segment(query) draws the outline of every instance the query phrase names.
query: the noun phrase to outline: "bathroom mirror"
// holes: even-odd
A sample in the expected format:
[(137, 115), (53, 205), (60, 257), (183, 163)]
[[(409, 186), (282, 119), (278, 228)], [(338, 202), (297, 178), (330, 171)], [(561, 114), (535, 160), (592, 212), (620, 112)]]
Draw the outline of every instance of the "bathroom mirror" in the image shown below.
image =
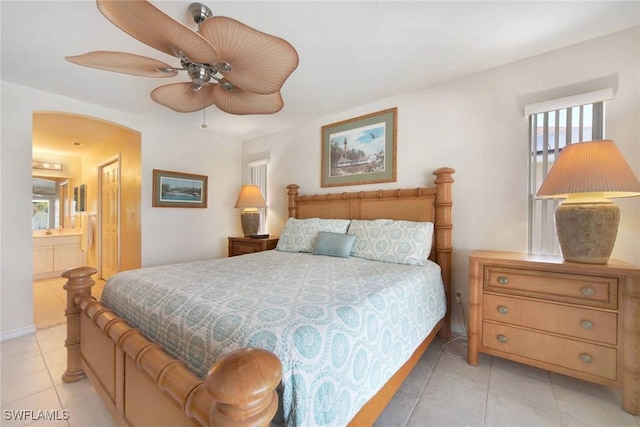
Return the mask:
[(69, 178), (36, 177), (32, 177), (32, 228), (34, 231), (38, 230), (64, 228), (73, 228), (70, 223), (73, 212), (71, 208), (72, 201), (69, 195)]

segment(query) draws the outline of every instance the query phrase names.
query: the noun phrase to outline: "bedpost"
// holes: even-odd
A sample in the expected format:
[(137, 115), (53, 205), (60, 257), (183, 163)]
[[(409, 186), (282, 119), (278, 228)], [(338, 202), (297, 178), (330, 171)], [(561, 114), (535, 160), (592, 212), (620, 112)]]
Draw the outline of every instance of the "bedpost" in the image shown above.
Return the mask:
[(272, 353), (263, 349), (251, 348), (246, 348), (229, 353), (212, 366), (205, 380), (206, 389), (215, 401), (209, 412), (209, 420), (212, 426), (232, 426), (236, 427), (253, 426), (268, 426), (276, 412), (278, 407), (278, 397), (275, 389), (281, 381), (282, 367), (280, 360)]
[(288, 199), (288, 217), (297, 218), (297, 208), (295, 199), (299, 194), (298, 190), (300, 187), (295, 184), (290, 184), (287, 186), (288, 192), (287, 191)]
[(433, 173), (436, 177), (435, 182), (437, 188), (437, 192), (435, 204), (435, 240), (436, 260), (441, 268), (443, 281), (445, 289), (447, 302), (447, 312), (445, 318), (445, 323), (441, 331), (442, 338), (449, 338), (451, 333), (452, 293), (451, 275), (452, 265), (451, 257), (452, 249), (452, 199), (451, 188), (454, 181), (452, 175), (456, 170), (446, 167), (436, 169)]
[(80, 317), (81, 311), (75, 301), (76, 296), (83, 294), (91, 295), (91, 287), (96, 283), (92, 280), (91, 276), (97, 273), (97, 269), (90, 267), (81, 267), (69, 270), (62, 273), (62, 277), (68, 279), (63, 289), (67, 291), (67, 306), (65, 310), (65, 315), (67, 318), (67, 337), (65, 341), (65, 346), (67, 349), (67, 367), (62, 377), (63, 382), (68, 383), (77, 381), (85, 377), (81, 364), (80, 345)]

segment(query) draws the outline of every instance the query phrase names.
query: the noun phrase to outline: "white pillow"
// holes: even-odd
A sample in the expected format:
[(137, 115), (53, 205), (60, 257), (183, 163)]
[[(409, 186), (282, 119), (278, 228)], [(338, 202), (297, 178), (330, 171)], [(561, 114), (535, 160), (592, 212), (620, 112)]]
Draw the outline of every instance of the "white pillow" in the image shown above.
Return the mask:
[(299, 219), (290, 217), (287, 221), (279, 239), (276, 249), (280, 251), (291, 252), (312, 252), (317, 234), (322, 231), (337, 233), (345, 235), (351, 221), (346, 219), (323, 219), (319, 218)]
[(423, 265), (428, 258), (431, 249), (434, 225), (430, 222), (419, 222), (383, 219), (375, 220), (357, 220), (353, 219), (347, 233), (356, 235), (357, 239), (352, 249), (352, 256), (373, 260), (393, 263), (413, 265)]

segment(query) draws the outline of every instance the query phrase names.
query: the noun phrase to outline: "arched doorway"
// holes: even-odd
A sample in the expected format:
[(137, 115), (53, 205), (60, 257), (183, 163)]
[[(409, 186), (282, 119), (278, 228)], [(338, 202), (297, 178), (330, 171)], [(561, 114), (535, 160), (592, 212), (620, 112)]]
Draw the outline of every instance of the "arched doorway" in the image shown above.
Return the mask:
[[(113, 265), (118, 271), (139, 268), (141, 264), (140, 186), (141, 182), (141, 136), (139, 132), (111, 122), (88, 116), (62, 112), (38, 111), (33, 113), (33, 134), (32, 145), (34, 162), (56, 163), (61, 166), (61, 170), (33, 170), (34, 175), (50, 177), (59, 180), (66, 180), (69, 194), (67, 203), (59, 201), (60, 210), (66, 215), (54, 231), (62, 235), (80, 234), (82, 263), (98, 269), (97, 279), (101, 279), (104, 271), (107, 276), (113, 274)], [(43, 314), (43, 310), (55, 310), (50, 302), (50, 297), (61, 299), (57, 292), (59, 272), (54, 271), (51, 286), (52, 295), (42, 291), (38, 281), (34, 281), (34, 314), (36, 327), (42, 327), (44, 323), (56, 323), (55, 318), (64, 321), (64, 307), (60, 311), (60, 318), (55, 313)], [(124, 178), (117, 181), (117, 198), (108, 201), (115, 214), (109, 218), (109, 226), (104, 226), (102, 209), (103, 185), (102, 169), (104, 165), (113, 163), (114, 158), (119, 169), (116, 173)], [(108, 255), (111, 267), (107, 272), (102, 263), (104, 233), (108, 233), (111, 251)], [(49, 300), (39, 308), (39, 300)], [(126, 170), (126, 174), (120, 174), (119, 170)], [(34, 250), (34, 263), (37, 256)], [(81, 205), (79, 195), (83, 196)], [(64, 228), (61, 233), (58, 227)]]

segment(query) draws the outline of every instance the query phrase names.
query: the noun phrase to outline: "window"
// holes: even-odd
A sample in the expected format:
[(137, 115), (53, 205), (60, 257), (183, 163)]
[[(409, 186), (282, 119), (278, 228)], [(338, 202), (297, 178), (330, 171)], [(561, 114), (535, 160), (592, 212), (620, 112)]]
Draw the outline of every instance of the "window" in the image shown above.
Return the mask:
[[(260, 189), (264, 198), (268, 206), (267, 179), (268, 159), (264, 159), (253, 161), (248, 163), (250, 174), (250, 184), (257, 185)], [(260, 227), (259, 234), (268, 234), (267, 225), (267, 208), (259, 208), (260, 218)]]
[(536, 199), (535, 194), (552, 166), (555, 160), (565, 146), (573, 143), (600, 139), (604, 139), (604, 99), (610, 99), (611, 91), (599, 91), (584, 95), (590, 95), (600, 100), (581, 104), (576, 103), (552, 109), (544, 109), (552, 105), (565, 104), (574, 97), (529, 106), (525, 109), (529, 117), (530, 140), (529, 149), (530, 162), (529, 167), (529, 208), (528, 253), (559, 255), (560, 251), (555, 231), (554, 220), (554, 211), (560, 201), (551, 199)]
[(50, 204), (49, 200), (32, 200), (32, 229), (35, 230), (47, 229), (51, 228), (49, 223), (50, 221)]

